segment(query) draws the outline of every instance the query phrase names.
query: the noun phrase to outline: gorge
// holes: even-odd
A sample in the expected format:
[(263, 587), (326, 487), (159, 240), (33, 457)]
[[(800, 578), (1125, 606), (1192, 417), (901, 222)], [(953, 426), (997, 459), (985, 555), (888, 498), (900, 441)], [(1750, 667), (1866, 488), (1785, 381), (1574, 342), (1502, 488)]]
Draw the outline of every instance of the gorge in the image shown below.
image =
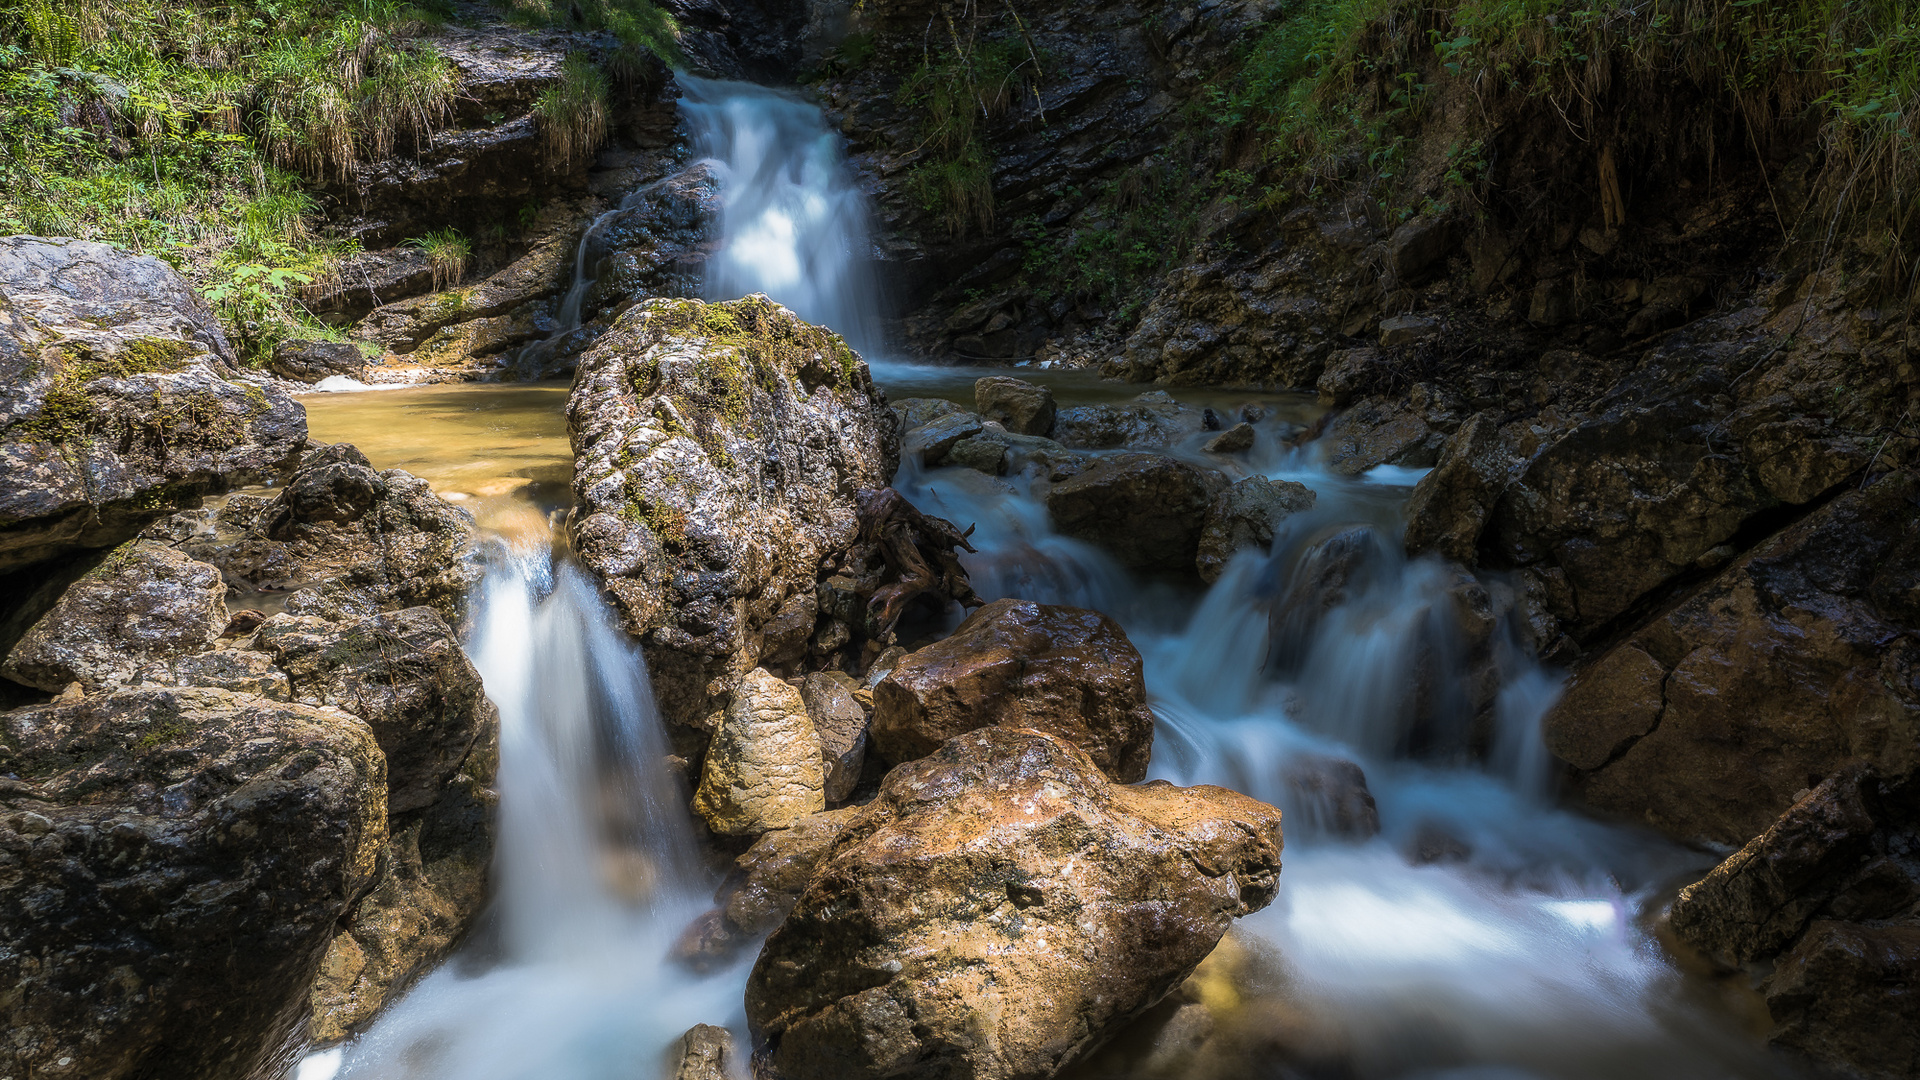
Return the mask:
[[(1910, 980), (1920, 968), (1919, 518), (1911, 463), (1912, 301), (1868, 268), (1879, 225), (1836, 226), (1817, 255), (1756, 242), (1752, 196), (1814, 167), (1770, 145), (1695, 196), (1602, 185), (1595, 227), (1515, 212), (1516, 173), (1473, 211), (1326, 186), (1292, 203), (1190, 185), (1253, 151), (1193, 148), (1178, 109), (1312, 10), (1056, 6), (673, 7), (671, 47), (578, 12), (542, 30), (463, 7), (394, 48), (445, 50), (474, 112), (364, 175), (333, 211), (365, 244), (299, 301), (336, 325), (269, 344), (162, 260), (83, 240), (19, 235), (0, 242), (0, 360), (6, 365), (0, 662), (0, 926), (0, 1076), (557, 1078), (1913, 1076), (1920, 1067)], [(585, 55), (609, 78), (592, 166), (513, 144), (512, 126)], [(474, 282), (379, 230), (482, 220), (532, 192), (544, 223), (470, 250)], [(1193, 221), (1156, 234), (1145, 209), (1190, 198)], [(1440, 87), (1418, 123), (1442, 130), (1462, 106)], [(460, 139), (544, 164), (495, 169)], [(1407, 168), (1452, 132), (1414, 131)], [(1565, 149), (1510, 146), (1524, 170)], [(1116, 264), (1091, 248), (1141, 243)]]

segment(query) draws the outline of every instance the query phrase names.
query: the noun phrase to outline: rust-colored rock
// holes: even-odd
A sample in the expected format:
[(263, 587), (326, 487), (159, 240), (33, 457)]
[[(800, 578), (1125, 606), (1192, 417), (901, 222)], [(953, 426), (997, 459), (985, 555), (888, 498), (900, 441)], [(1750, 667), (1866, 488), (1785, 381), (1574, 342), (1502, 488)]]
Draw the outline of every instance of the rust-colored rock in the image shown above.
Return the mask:
[(1224, 788), (1113, 785), (1083, 753), (1056, 738), (1027, 729), (991, 728), (955, 738), (930, 757), (895, 770), (825, 858), (788, 919), (769, 937), (748, 983), (747, 1013), (768, 1070), (789, 1080), (836, 1080), (912, 1076), (1013, 1080), (1053, 1076), (1177, 987), (1212, 950), (1233, 919), (1267, 905), (1277, 890), (1281, 838), (1279, 811)]
[(1033, 728), (1056, 735), (1081, 748), (1112, 778), (1127, 783), (1145, 778), (1152, 741), (1153, 717), (1147, 705), (1141, 657), (1116, 622), (1099, 612), (1009, 599), (994, 602), (973, 613), (952, 635), (901, 659), (875, 687), (871, 736), (876, 750), (889, 762), (903, 762), (924, 756), (952, 737), (989, 725)]

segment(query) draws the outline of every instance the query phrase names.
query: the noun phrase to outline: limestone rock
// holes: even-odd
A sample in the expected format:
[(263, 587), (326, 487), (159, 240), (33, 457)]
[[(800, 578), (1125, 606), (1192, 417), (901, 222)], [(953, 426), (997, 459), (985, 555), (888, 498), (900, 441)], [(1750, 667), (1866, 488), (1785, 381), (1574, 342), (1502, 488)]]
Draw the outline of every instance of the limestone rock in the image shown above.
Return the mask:
[(1101, 404), (1069, 407), (1057, 411), (1052, 437), (1069, 449), (1155, 449), (1167, 447), (1187, 436), (1205, 430), (1202, 410), (1181, 404), (1165, 391), (1153, 391), (1139, 395), (1132, 403), (1124, 405)]
[(1920, 476), (1902, 470), (1839, 498), (1756, 547), (1689, 597), (1583, 669), (1544, 723), (1548, 743), (1579, 769), (1575, 781), (1588, 804), (1691, 838), (1744, 845), (1789, 807), (1812, 778), (1826, 777), (1848, 761), (1864, 761), (1901, 775), (1914, 769), (1920, 737), (1920, 607), (1912, 599), (1920, 571), (1920, 521), (1910, 511), (1920, 492)]
[(1388, 240), (1386, 254), (1387, 267), (1402, 281), (1412, 281), (1447, 255), (1461, 240), (1461, 230), (1456, 219), (1446, 216), (1435, 218), (1416, 218), (1399, 226)]
[(768, 939), (748, 983), (747, 1017), (771, 1070), (790, 1080), (854, 1080), (905, 1075), (967, 1076), (991, 1080), (1053, 1076), (1178, 986), (1211, 951), (1234, 918), (1266, 906), (1276, 892), (1280, 845), (1278, 812), (1225, 789), (1112, 785), (1083, 753), (1048, 735), (1018, 728), (987, 728), (949, 741), (933, 756), (897, 769), (834, 845), (786, 921)]
[(230, 381), (235, 355), (208, 307), (176, 272), (155, 257), (130, 255), (100, 243), (0, 237), (0, 575), (74, 551), (116, 546), (173, 511), (198, 505), (203, 496), (284, 477), (306, 440), (305, 411), (277, 388)]
[(454, 627), (464, 625), (468, 595), (481, 576), (475, 549), (476, 529), (471, 514), (436, 497), (426, 482), (400, 470), (374, 471), (362, 453), (346, 443), (306, 451), (288, 485), (269, 501), (244, 493), (229, 499), (207, 527), (185, 522), (191, 536), (182, 546), (190, 555), (219, 567), (230, 586), (242, 593), (294, 591), (285, 603), (288, 612), (347, 620), (415, 606), (431, 606)]
[(948, 415), (969, 412), (964, 406), (944, 398), (905, 398), (891, 401), (889, 407), (899, 420), (899, 427), (904, 432), (909, 432)]
[(786, 826), (805, 816), (825, 809), (825, 781), (820, 742), (799, 691), (759, 668), (744, 675), (707, 750), (693, 806), (714, 832), (726, 835), (755, 835)]
[(1476, 560), (1479, 540), (1491, 510), (1505, 490), (1516, 461), (1514, 455), (1501, 445), (1497, 415), (1483, 412), (1469, 419), (1443, 446), (1436, 468), (1420, 480), (1406, 506), (1405, 546), (1410, 555), (1432, 550), (1453, 561), (1470, 563)]
[(1380, 346), (1389, 348), (1414, 343), (1432, 335), (1439, 329), (1440, 323), (1433, 318), (1414, 315), (1400, 315), (1382, 319), (1380, 325)]
[(1147, 706), (1141, 658), (1117, 623), (1103, 613), (1008, 599), (981, 607), (946, 638), (902, 658), (875, 687), (872, 737), (876, 750), (888, 761), (898, 763), (920, 758), (955, 736), (990, 725), (1037, 729), (1058, 737), (1086, 752), (1107, 774), (1124, 783), (1145, 778), (1153, 737), (1153, 715)]
[(868, 712), (854, 697), (850, 687), (826, 673), (815, 673), (807, 676), (802, 688), (802, 699), (819, 739), (825, 770), (825, 797), (828, 803), (843, 802), (849, 797), (859, 780), (867, 749), (869, 719)]
[(701, 1023), (688, 1030), (672, 1049), (673, 1062), (665, 1080), (728, 1080), (732, 1076), (728, 1064), (734, 1049), (732, 1035), (727, 1029)]
[(1317, 499), (1316, 493), (1297, 482), (1270, 480), (1262, 476), (1252, 476), (1234, 483), (1216, 495), (1207, 510), (1197, 544), (1196, 569), (1202, 580), (1210, 584), (1217, 580), (1232, 556), (1243, 549), (1266, 550), (1271, 546), (1280, 523), (1288, 517), (1312, 509)]
[(1379, 814), (1362, 768), (1352, 761), (1320, 755), (1303, 754), (1289, 760), (1280, 776), (1288, 791), (1290, 828), (1298, 833), (1302, 828), (1330, 836), (1364, 841), (1380, 832)]
[(848, 807), (801, 817), (788, 827), (768, 832), (735, 861), (734, 869), (715, 897), (730, 924), (744, 935), (753, 936), (769, 932), (786, 917), (811, 878), (815, 868), (844, 829), (861, 815), (861, 807)]
[(275, 344), (267, 367), (277, 377), (299, 382), (314, 383), (333, 376), (344, 376), (359, 379), (365, 374), (368, 359), (355, 344), (313, 340), (288, 339)]
[(1059, 532), (1105, 548), (1127, 567), (1145, 572), (1188, 573), (1194, 565), (1208, 508), (1228, 482), (1221, 475), (1167, 456), (1131, 453), (1112, 456), (1050, 489), (1046, 502)]
[(1051, 389), (1044, 386), (1005, 376), (986, 376), (975, 383), (976, 409), (983, 419), (999, 422), (1008, 431), (1019, 435), (1046, 436), (1052, 429), (1056, 414), (1056, 408)]
[(252, 639), (254, 647), (272, 656), (277, 667), (287, 673), (295, 700), (314, 705), (331, 705), (351, 712), (369, 725), (388, 760), (389, 811), (396, 814), (421, 809), (435, 802), (482, 735), (497, 724), (497, 715), (451, 627), (435, 612), (423, 606), (335, 625), (316, 618), (281, 614), (267, 621)]
[(345, 713), (207, 689), (122, 690), (0, 714), (0, 875), (1, 982), (16, 991), (0, 1004), (9, 1037), (0, 1047), (0, 1071), (8, 1075), (82, 1076), (104, 1080), (161, 1075), (236, 1080), (270, 1072), (306, 1017), (307, 989), (338, 922), (369, 884), (386, 830), (384, 761), (370, 730)]
[(157, 543), (138, 540), (117, 551), (66, 590), (55, 605), (33, 625), (0, 666), (0, 674), (19, 683), (56, 692), (77, 681), (89, 692), (129, 681), (137, 670), (150, 663), (164, 663), (208, 648), (227, 628), (226, 587), (217, 569)]
[(1446, 436), (1434, 428), (1423, 411), (1410, 402), (1383, 403), (1367, 400), (1336, 416), (1328, 425), (1322, 440), (1328, 468), (1339, 475), (1356, 476), (1382, 464), (1411, 467), (1435, 465)]
[(1225, 454), (1242, 453), (1252, 448), (1255, 442), (1256, 432), (1252, 425), (1243, 421), (1224, 431), (1207, 442), (1202, 449), (1210, 453)]
[(813, 598), (823, 558), (844, 553), (858, 535), (857, 491), (885, 487), (898, 464), (896, 421), (861, 360), (839, 338), (759, 296), (720, 305), (688, 300), (651, 300), (626, 312), (582, 360), (569, 402), (577, 503), (568, 523), (575, 550), (602, 582), (629, 632), (642, 640), (663, 711), (673, 722), (709, 729), (733, 682), (764, 659), (765, 628), (794, 597)]
[(1845, 1063), (1862, 1075), (1890, 1078), (1912, 1076), (1920, 1067), (1920, 1006), (1910, 988), (1920, 969), (1920, 924), (1881, 926), (1833, 921), (1816, 922), (1794, 950), (1781, 958), (1766, 991), (1767, 1008), (1774, 1022), (1773, 1041), (1823, 1059)]
[(902, 441), (902, 454), (918, 455), (923, 464), (930, 466), (946, 464), (948, 456), (956, 444), (977, 435), (982, 429), (982, 418), (974, 413), (961, 410), (939, 414), (907, 432)]

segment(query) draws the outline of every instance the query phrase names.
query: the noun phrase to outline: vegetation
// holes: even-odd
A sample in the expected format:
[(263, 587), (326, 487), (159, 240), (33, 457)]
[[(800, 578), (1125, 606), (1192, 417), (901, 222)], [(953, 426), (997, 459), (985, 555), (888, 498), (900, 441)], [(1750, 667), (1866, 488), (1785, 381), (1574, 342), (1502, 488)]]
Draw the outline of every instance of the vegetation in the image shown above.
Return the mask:
[(607, 133), (609, 83), (606, 75), (585, 56), (573, 54), (564, 63), (560, 79), (540, 95), (534, 110), (548, 152), (567, 163), (591, 155), (603, 141)]
[[(919, 149), (927, 154), (912, 170), (907, 182), (926, 208), (940, 211), (948, 228), (957, 235), (975, 226), (984, 231), (993, 227), (992, 157), (986, 143), (984, 125), (1030, 93), (1039, 102), (1040, 56), (1013, 7), (1006, 6), (1006, 20), (987, 15), (979, 5), (968, 4), (957, 20), (951, 8), (942, 6), (943, 27), (931, 29), (921, 62), (899, 87), (898, 102), (919, 115)], [(871, 45), (854, 51), (871, 55)]]
[(432, 288), (437, 292), (460, 284), (472, 254), (471, 243), (455, 229), (448, 227), (408, 241), (405, 245), (421, 251), (428, 260), (432, 276)]

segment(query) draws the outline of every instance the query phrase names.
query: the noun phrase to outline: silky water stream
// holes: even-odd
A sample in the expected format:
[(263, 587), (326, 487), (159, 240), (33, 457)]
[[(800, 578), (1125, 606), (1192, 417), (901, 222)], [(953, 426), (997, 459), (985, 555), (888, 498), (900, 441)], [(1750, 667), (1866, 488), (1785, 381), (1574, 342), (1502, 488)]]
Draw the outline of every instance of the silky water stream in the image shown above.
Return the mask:
[[(1560, 675), (1533, 662), (1503, 622), (1489, 645), (1500, 675), (1492, 731), (1474, 735), (1444, 702), (1470, 675), (1448, 610), (1455, 581), (1441, 564), (1398, 555), (1401, 508), (1416, 474), (1387, 468), (1353, 479), (1320, 468), (1317, 447), (1288, 448), (1280, 436), (1312, 406), (1272, 397), (1243, 471), (1302, 482), (1319, 493), (1314, 510), (1289, 519), (1270, 553), (1244, 552), (1206, 592), (1134, 579), (1096, 549), (1054, 533), (1030, 480), (903, 463), (896, 485), (922, 509), (977, 528), (966, 563), (979, 593), (1098, 608), (1120, 620), (1142, 653), (1158, 722), (1152, 776), (1183, 784), (1220, 783), (1282, 806), (1288, 816), (1280, 897), (1232, 931), (1231, 1008), (1221, 1008), (1212, 1048), (1177, 1074), (1194, 1077), (1521, 1078), (1758, 1078), (1790, 1075), (1738, 1017), (1744, 995), (1683, 972), (1651, 930), (1659, 904), (1712, 861), (1644, 834), (1558, 809), (1537, 724), (1559, 690)], [(314, 437), (355, 442), (381, 467), (407, 467), (474, 511), (491, 538), (469, 649), (501, 714), (500, 827), (493, 906), (460, 955), (420, 981), (361, 1037), (303, 1061), (300, 1080), (652, 1080), (670, 1043), (695, 1022), (730, 1025), (746, 1046), (742, 993), (753, 950), (728, 969), (696, 976), (666, 959), (678, 932), (707, 907), (716, 881), (695, 850), (683, 792), (660, 764), (667, 750), (640, 654), (552, 539), (570, 468), (560, 386), (461, 386), (310, 398)], [(764, 89), (685, 78), (684, 112), (701, 153), (722, 164), (725, 247), (703, 288), (711, 299), (762, 291), (859, 342), (892, 395), (971, 398), (971, 373), (881, 360), (859, 200), (816, 109)], [(1315, 545), (1339, 534), (1362, 548), (1344, 602), (1270, 646), (1268, 614), (1302, 584)], [(1332, 759), (1360, 765), (1377, 804), (1378, 835), (1342, 835), (1341, 809), (1287, 781)], [(1040, 373), (1064, 404), (1129, 397), (1137, 391), (1072, 373)], [(1111, 1052), (1077, 1075), (1148, 1077)], [(1194, 401), (1224, 408), (1241, 396), (1217, 391)]]

